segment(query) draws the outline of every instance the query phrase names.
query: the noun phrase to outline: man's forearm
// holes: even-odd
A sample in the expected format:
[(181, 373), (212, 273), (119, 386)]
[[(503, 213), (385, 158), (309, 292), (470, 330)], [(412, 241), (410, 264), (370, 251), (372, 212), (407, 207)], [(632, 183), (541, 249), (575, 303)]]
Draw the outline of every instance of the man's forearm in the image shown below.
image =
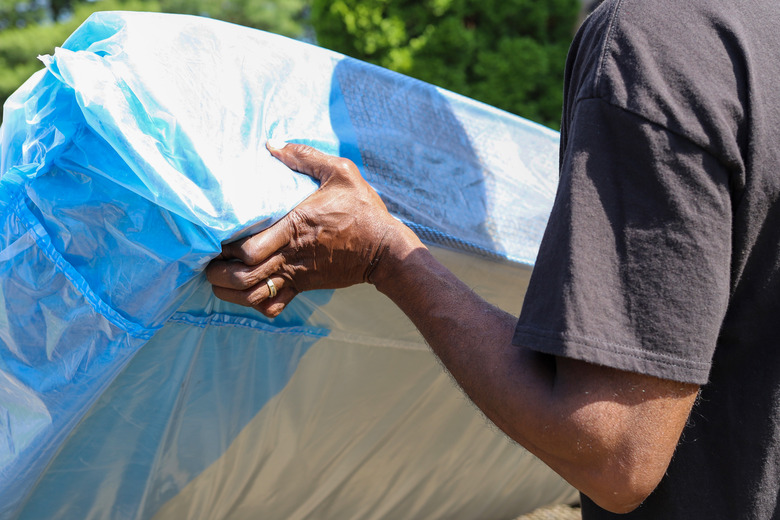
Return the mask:
[[(550, 400), (554, 378), (553, 367), (532, 351), (511, 346), (516, 318), (484, 301), (436, 260), (414, 236), (405, 236), (403, 246), (394, 251), (391, 258), (383, 257), (384, 269), (373, 281), (378, 290), (390, 298), (411, 320), (458, 383), (487, 417), (511, 437), (533, 451), (542, 451), (524, 430), (534, 431), (533, 422), (544, 422), (542, 415), (550, 408), (542, 404)], [(539, 410), (532, 410), (536, 405), (542, 405)]]
[[(403, 248), (393, 252), (394, 258), (383, 258), (386, 269), (372, 280), (378, 290), (390, 298), (411, 320), (459, 384), (492, 421), (514, 438), (517, 434), (506, 417), (509, 392), (508, 384), (520, 384), (522, 378), (513, 377), (506, 381), (511, 371), (508, 367), (518, 365), (524, 370), (522, 356), (531, 352), (522, 352), (511, 344), (516, 318), (485, 302), (436, 260), (414, 236), (406, 236)], [(537, 380), (532, 388), (524, 388), (522, 393), (534, 392), (549, 394), (553, 378), (551, 370), (539, 363)]]
[[(512, 438), (544, 461), (576, 487), (608, 509), (623, 511), (632, 509), (652, 490), (664, 472), (674, 446), (684, 423), (678, 419), (635, 443), (633, 427), (664, 406), (665, 393), (646, 404), (645, 398), (654, 397), (657, 390), (645, 376), (627, 374), (628, 380), (603, 386), (598, 379), (610, 380), (616, 371), (579, 362), (557, 360), (511, 344), (516, 318), (485, 302), (437, 261), (407, 227), (397, 231), (372, 280), (378, 289), (392, 300), (412, 321), (461, 387), (486, 416)], [(684, 387), (676, 398), (689, 399), (690, 388)], [(619, 469), (638, 466), (640, 474)]]
[(270, 317), (277, 316), (300, 291), (339, 288), (370, 280), (408, 315), (464, 390), (489, 419), (603, 507), (618, 512), (630, 510), (652, 491), (665, 471), (696, 396), (697, 387), (595, 365), (563, 357), (545, 356), (511, 344), (515, 319), (481, 299), (433, 258), (413, 232), (389, 214), (384, 204), (351, 161), (326, 155), (303, 145), (269, 146), (269, 151), (290, 168), (313, 176), (322, 184), (318, 190), (277, 223), (261, 233), (223, 246), (222, 254), (208, 265), (207, 275), (217, 296), (233, 303), (250, 306)]

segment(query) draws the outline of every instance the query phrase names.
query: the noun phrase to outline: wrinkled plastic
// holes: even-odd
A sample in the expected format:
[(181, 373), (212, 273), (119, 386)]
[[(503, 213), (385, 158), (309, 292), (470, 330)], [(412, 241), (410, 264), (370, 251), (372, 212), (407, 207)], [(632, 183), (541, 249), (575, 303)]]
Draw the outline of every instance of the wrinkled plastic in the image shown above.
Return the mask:
[(491, 301), (517, 313), (554, 193), (558, 135), (537, 125), (423, 83), (297, 41), (198, 17), (134, 13), (98, 13), (90, 18), (5, 105), (0, 137), (0, 518), (395, 518), (508, 517), (547, 503), (570, 499), (573, 491), (535, 459), (493, 430), (462, 398), (406, 318), (369, 287), (302, 294), (275, 320), (213, 298), (201, 271), (224, 243), (268, 227), (316, 189), (315, 181), (287, 169), (264, 150), (268, 138), (306, 143), (353, 160), (395, 213), (428, 241), (446, 264)]

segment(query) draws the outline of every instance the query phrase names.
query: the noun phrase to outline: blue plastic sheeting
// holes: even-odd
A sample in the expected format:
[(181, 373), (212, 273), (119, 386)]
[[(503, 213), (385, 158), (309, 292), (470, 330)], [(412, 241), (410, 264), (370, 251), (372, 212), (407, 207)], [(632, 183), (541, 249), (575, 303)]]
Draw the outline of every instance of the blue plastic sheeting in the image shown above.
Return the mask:
[[(270, 518), (367, 516), (388, 507), (405, 518), (459, 515), (486, 497), (474, 482), (451, 482), (453, 494), (446, 507), (429, 505), (435, 494), (422, 486), (359, 501), (347, 491), (349, 478), (385, 455), (386, 437), (409, 412), (384, 394), (391, 388), (405, 396), (404, 373), (432, 363), (407, 390), (436, 393), (438, 367), (406, 321), (393, 319), (381, 336), (360, 328), (369, 320), (379, 325), (392, 312), (373, 302), (377, 295), (359, 291), (339, 300), (330, 290), (301, 295), (275, 320), (213, 298), (201, 272), (224, 243), (268, 227), (318, 188), (309, 177), (291, 171), (270, 156), (263, 145), (270, 138), (304, 143), (352, 159), (394, 212), (429, 242), (461, 252), (451, 261), (527, 269), (533, 262), (554, 194), (558, 135), (540, 126), (426, 84), (297, 41), (198, 17), (134, 13), (97, 13), (86, 22), (51, 56), (43, 56), (46, 69), (36, 74), (6, 102), (0, 136), (0, 518), (147, 518), (173, 510), (177, 518), (253, 517), (265, 511)], [(293, 381), (301, 363), (330, 346), (321, 370), (339, 379), (338, 368), (378, 347), (394, 349), (401, 372), (385, 383), (378, 377), (363, 386), (385, 418), (385, 428), (357, 435), (360, 457), (318, 465), (307, 451), (308, 469), (329, 477), (296, 487), (295, 457), (271, 463), (280, 451), (231, 472), (214, 470), (227, 463), (241, 438), (291, 395), (308, 395), (308, 401), (292, 401), (289, 415), (309, 406), (333, 412), (360, 431), (365, 421), (348, 413), (359, 390), (329, 398)], [(221, 497), (183, 499), (204, 485), (246, 487), (280, 471), (287, 485), (247, 512), (246, 496)], [(454, 405), (451, 414), (432, 418), (431, 428), (479, 419)], [(495, 506), (516, 512), (518, 491), (506, 486)], [(569, 489), (551, 483), (530, 505), (568, 495)], [(502, 438), (475, 426), (471, 439), (489, 449)], [(480, 456), (460, 460), (476, 474)], [(302, 419), (288, 434), (315, 424)], [(494, 468), (489, 472), (502, 482), (513, 482)]]

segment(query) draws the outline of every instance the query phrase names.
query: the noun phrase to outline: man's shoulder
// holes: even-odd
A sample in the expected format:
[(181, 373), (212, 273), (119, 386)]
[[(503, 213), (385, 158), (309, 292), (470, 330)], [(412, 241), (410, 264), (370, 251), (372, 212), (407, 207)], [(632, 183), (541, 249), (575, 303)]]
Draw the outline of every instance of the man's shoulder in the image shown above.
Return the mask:
[[(616, 104), (631, 109), (632, 101), (629, 95), (631, 88), (680, 88), (685, 83), (698, 83), (711, 76), (712, 66), (724, 66), (731, 58), (729, 51), (730, 43), (722, 41), (731, 19), (716, 2), (701, 0), (687, 0), (683, 2), (671, 0), (608, 0), (587, 21), (591, 31), (600, 35), (597, 47), (599, 52), (597, 95), (608, 97)], [(648, 101), (640, 98), (633, 101)]]
[[(749, 46), (765, 37), (765, 28), (748, 14), (735, 13), (739, 6), (704, 0), (605, 0), (584, 23), (572, 47), (568, 68), (567, 103), (571, 111), (580, 99), (599, 98), (691, 140), (709, 151), (713, 151), (736, 135), (744, 121), (746, 73), (756, 65), (748, 62), (758, 55)], [(759, 0), (755, 4), (764, 6), (767, 12), (780, 12), (774, 4)]]

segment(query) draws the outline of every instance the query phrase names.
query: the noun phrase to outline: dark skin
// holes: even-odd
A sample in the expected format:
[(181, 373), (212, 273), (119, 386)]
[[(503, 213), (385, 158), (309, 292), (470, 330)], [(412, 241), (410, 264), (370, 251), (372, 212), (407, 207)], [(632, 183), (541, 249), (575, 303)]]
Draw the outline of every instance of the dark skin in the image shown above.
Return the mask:
[[(700, 387), (568, 359), (545, 356), (511, 344), (516, 318), (485, 302), (437, 261), (412, 231), (391, 216), (374, 190), (362, 178), (356, 166), (348, 160), (326, 155), (306, 146), (291, 144), (268, 150), (290, 168), (318, 179), (322, 187), (285, 217), (266, 231), (223, 247), (223, 253), (208, 266), (207, 275), (217, 297), (254, 308), (268, 317), (276, 317), (299, 292), (316, 289), (335, 289), (369, 281), (409, 317), (461, 387), (490, 420), (600, 506), (617, 514), (633, 510), (650, 494), (664, 475)], [(270, 278), (279, 292), (273, 299), (265, 279)]]

